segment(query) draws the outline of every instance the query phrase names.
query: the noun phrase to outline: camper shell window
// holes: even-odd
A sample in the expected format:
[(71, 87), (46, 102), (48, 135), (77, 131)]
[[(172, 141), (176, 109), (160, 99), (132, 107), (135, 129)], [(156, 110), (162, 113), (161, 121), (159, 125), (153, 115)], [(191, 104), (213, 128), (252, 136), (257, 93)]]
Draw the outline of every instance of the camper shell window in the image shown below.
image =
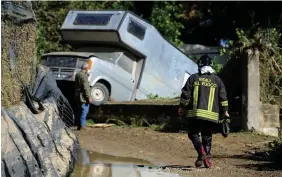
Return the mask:
[(107, 25), (109, 22), (112, 16), (112, 14), (96, 14), (82, 13), (78, 13), (73, 23), (75, 25)]
[(136, 37), (141, 40), (143, 40), (146, 32), (146, 28), (136, 21), (131, 18), (130, 17), (128, 26), (127, 31)]
[(120, 52), (106, 53), (108, 52), (96, 52), (94, 53), (96, 58), (97, 56), (98, 58), (107, 62), (109, 62), (113, 64), (115, 64), (117, 59), (121, 56), (119, 55), (122, 55), (122, 53)]

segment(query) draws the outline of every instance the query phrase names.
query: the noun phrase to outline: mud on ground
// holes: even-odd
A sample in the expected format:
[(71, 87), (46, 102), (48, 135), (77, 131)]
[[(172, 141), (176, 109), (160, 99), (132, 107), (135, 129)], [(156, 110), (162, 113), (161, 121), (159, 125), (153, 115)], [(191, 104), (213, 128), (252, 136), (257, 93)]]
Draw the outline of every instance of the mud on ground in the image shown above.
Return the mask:
[(270, 168), (268, 163), (259, 159), (253, 160), (247, 152), (253, 152), (264, 149), (267, 142), (274, 140), (274, 138), (247, 133), (234, 133), (225, 139), (219, 134), (213, 135), (213, 147), (212, 152), (214, 165), (212, 169), (194, 169), (194, 162), (197, 156), (193, 147), (186, 134), (182, 133), (162, 133), (154, 131), (149, 128), (134, 128), (112, 127), (110, 128), (88, 128), (80, 132), (77, 132), (82, 148), (92, 151), (118, 156), (139, 158), (142, 159), (147, 160), (157, 165), (177, 165), (185, 170), (180, 170), (180, 168), (169, 168), (170, 171), (177, 172), (181, 175), (185, 176), (212, 177), (239, 177), (243, 176), (250, 177), (274, 177), (282, 176), (282, 171), (274, 170)]

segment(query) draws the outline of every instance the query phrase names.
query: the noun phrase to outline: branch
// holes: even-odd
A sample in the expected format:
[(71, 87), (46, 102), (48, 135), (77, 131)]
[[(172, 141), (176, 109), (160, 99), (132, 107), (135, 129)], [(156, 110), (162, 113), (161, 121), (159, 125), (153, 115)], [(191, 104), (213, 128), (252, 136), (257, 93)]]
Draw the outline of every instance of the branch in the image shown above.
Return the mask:
[(278, 69), (280, 72), (281, 74), (282, 72), (282, 71), (278, 64), (277, 63), (274, 59), (274, 57), (271, 57), (271, 58), (275, 65)]

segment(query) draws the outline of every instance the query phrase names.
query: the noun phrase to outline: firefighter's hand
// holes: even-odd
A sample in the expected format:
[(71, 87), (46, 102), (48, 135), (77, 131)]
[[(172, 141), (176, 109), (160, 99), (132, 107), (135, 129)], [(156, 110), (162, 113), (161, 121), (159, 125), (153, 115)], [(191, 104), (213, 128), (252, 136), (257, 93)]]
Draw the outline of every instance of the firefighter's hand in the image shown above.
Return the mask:
[(225, 111), (222, 116), (223, 117), (219, 119), (219, 123), (221, 123), (225, 122), (230, 123), (230, 116), (228, 112), (226, 111)]
[(228, 112), (229, 111), (225, 111), (223, 115), (224, 118), (229, 118), (230, 116)]
[(184, 109), (183, 108), (179, 108), (178, 110), (178, 114), (179, 116), (183, 116), (184, 114)]

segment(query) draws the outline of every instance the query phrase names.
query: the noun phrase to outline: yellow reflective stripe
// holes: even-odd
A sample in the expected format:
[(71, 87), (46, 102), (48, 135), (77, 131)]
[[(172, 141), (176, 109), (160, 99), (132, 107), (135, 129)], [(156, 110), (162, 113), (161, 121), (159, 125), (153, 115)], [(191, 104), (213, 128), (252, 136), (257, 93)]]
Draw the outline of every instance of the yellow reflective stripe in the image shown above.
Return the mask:
[(210, 88), (210, 90), (208, 102), (208, 109), (210, 112), (210, 107), (211, 103), (209, 102), (211, 102), (212, 88)]
[(196, 110), (188, 110), (187, 115), (187, 117), (202, 117), (215, 120), (218, 120), (219, 114), (214, 112), (210, 112), (206, 110), (198, 109)]
[(215, 112), (211, 112), (206, 110), (201, 109), (197, 109), (195, 110), (188, 110), (187, 112), (188, 114), (201, 113), (213, 116), (217, 116), (217, 118), (219, 114)]
[(194, 88), (193, 97), (193, 108), (194, 110), (197, 109), (198, 101), (198, 94), (199, 86), (195, 86)]
[(202, 117), (214, 120), (218, 120), (218, 116), (207, 115), (207, 114), (196, 112), (198, 113), (189, 113), (188, 112), (187, 117), (193, 117), (197, 116), (198, 117)]
[(210, 91), (208, 103), (208, 111), (212, 111), (214, 99), (215, 88), (214, 87), (210, 87)]
[(196, 114), (198, 115), (189, 115), (186, 117), (191, 118), (196, 116), (199, 117), (203, 117), (204, 118), (213, 120), (218, 121), (218, 118), (216, 117), (211, 117), (211, 116)]
[(221, 104), (223, 106), (228, 106), (228, 101), (222, 101)]

